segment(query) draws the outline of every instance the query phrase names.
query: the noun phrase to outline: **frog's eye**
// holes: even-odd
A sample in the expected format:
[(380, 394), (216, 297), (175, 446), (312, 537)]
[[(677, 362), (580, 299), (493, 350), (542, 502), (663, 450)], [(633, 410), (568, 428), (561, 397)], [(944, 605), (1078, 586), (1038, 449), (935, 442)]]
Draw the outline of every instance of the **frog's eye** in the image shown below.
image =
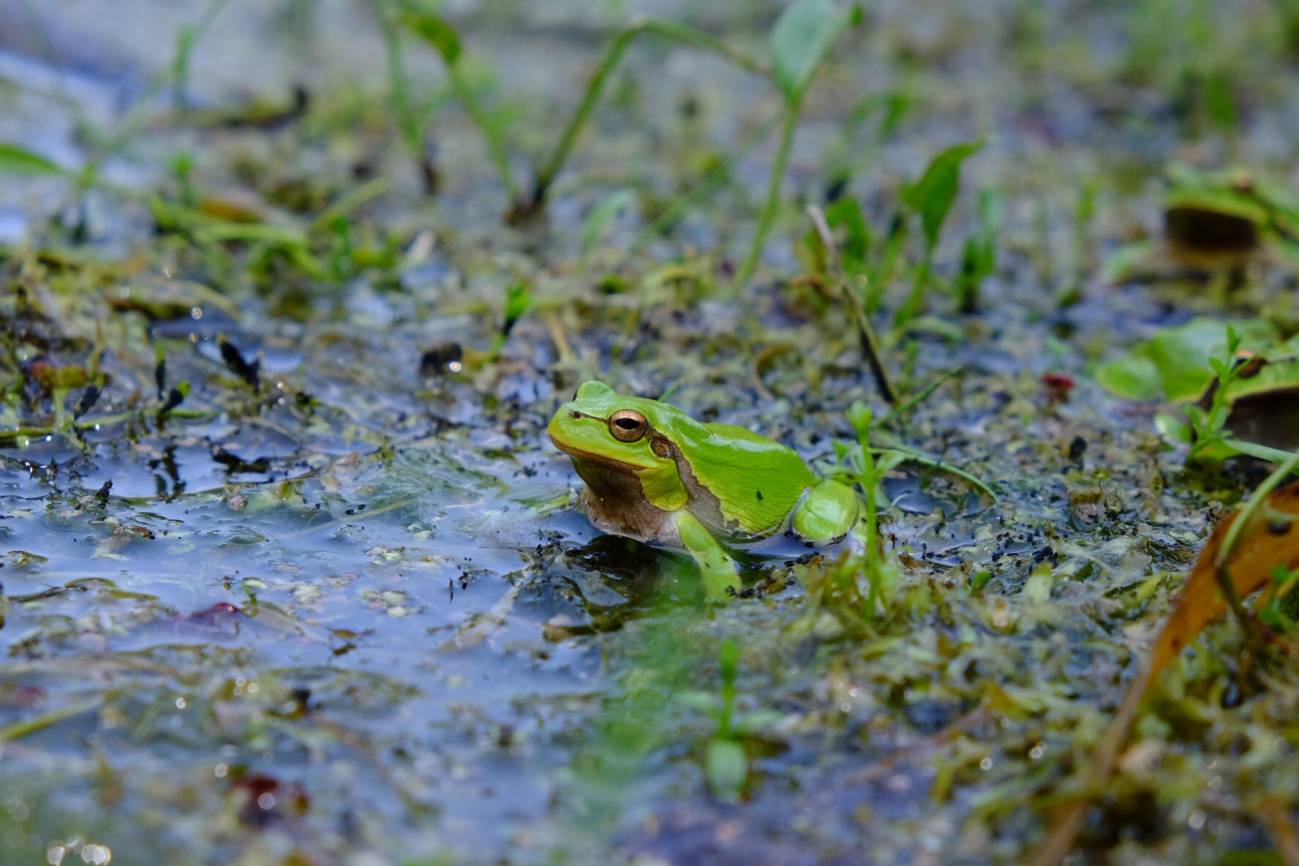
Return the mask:
[(610, 416), (608, 424), (611, 435), (616, 439), (623, 442), (634, 442), (644, 437), (648, 431), (649, 425), (646, 418), (640, 413), (633, 410), (620, 410)]

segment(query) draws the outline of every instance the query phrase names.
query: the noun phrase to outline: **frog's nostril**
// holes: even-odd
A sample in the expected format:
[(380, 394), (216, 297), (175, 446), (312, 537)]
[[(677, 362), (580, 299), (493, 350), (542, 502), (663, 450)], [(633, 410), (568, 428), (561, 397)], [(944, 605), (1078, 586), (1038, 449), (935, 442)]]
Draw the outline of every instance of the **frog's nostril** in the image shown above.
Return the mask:
[(582, 413), (575, 411), (570, 411), (570, 418), (575, 419), (579, 419), (582, 417)]

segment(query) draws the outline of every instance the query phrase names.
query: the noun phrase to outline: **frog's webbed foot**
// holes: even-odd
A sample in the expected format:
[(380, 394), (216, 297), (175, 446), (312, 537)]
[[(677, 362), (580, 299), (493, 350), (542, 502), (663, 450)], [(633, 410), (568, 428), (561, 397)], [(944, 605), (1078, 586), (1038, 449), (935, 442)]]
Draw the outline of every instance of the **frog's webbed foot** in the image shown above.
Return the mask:
[(860, 501), (855, 490), (837, 481), (828, 479), (820, 482), (809, 491), (794, 516), (793, 529), (802, 537), (817, 544), (847, 535), (857, 523), (860, 510)]
[(738, 591), (741, 587), (738, 568), (733, 559), (700, 521), (688, 512), (680, 510), (676, 517), (676, 524), (682, 544), (695, 560), (699, 567), (705, 591), (709, 598), (725, 598), (729, 591)]

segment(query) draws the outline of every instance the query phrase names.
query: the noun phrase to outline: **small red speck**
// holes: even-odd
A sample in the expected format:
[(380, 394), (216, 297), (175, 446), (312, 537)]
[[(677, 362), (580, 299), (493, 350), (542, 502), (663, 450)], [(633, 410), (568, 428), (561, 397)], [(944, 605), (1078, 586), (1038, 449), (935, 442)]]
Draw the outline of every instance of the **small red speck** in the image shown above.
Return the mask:
[(1067, 392), (1071, 390), (1075, 385), (1074, 379), (1066, 375), (1055, 373), (1044, 373), (1041, 378), (1041, 382), (1049, 388), (1056, 391)]
[(242, 614), (242, 610), (237, 606), (227, 602), (218, 602), (205, 609), (191, 613), (188, 618), (191, 622), (202, 625), (213, 626), (229, 622), (235, 619)]

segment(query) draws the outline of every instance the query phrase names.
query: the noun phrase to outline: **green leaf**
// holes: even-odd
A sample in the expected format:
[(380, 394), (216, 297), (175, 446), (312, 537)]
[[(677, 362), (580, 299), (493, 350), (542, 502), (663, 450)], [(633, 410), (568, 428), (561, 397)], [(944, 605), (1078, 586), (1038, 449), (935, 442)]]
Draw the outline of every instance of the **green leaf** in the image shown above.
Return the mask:
[(1193, 440), (1193, 432), (1185, 419), (1169, 413), (1158, 413), (1155, 418), (1155, 427), (1161, 438), (1170, 443), (1191, 444)]
[[(1178, 327), (1162, 329), (1150, 339), (1133, 347), (1127, 355), (1101, 364), (1096, 373), (1098, 381), (1116, 395), (1129, 399), (1153, 399), (1161, 396), (1171, 401), (1187, 401), (1199, 398), (1214, 376), (1214, 361), (1228, 354), (1228, 331), (1221, 320), (1197, 317)], [(1244, 348), (1256, 351), (1276, 344), (1277, 330), (1264, 320), (1246, 320), (1234, 324)]]
[(864, 403), (860, 401), (854, 401), (848, 409), (846, 414), (858, 439), (864, 446), (868, 444), (869, 434), (873, 418), (872, 410)]
[(402, 25), (433, 47), (442, 57), (447, 66), (454, 66), (462, 54), (461, 41), (457, 30), (442, 17), (427, 10), (417, 3), (408, 2), (403, 4), (398, 19)]
[(533, 304), (533, 298), (530, 285), (524, 281), (519, 281), (509, 286), (506, 291), (503, 332), (507, 336), (517, 321), (530, 310)]
[(741, 744), (731, 739), (714, 738), (709, 744), (706, 756), (705, 774), (714, 796), (725, 802), (733, 802), (739, 799), (748, 775), (748, 759)]
[(855, 7), (846, 10), (832, 0), (798, 0), (785, 9), (773, 28), (770, 39), (774, 79), (790, 102), (797, 101), (810, 83), (822, 61), (846, 27), (860, 19), (860, 11)]
[(724, 682), (732, 683), (736, 680), (741, 653), (739, 645), (732, 639), (727, 638), (722, 642), (719, 652), (719, 663), (721, 676)]
[(980, 149), (984, 143), (980, 140), (952, 146), (937, 154), (931, 161), (919, 181), (905, 189), (902, 196), (904, 204), (920, 213), (927, 244), (931, 249), (937, 245), (939, 234), (959, 190), (961, 164)]
[(594, 205), (588, 213), (584, 223), (580, 250), (585, 254), (600, 241), (618, 215), (636, 205), (637, 199), (635, 191), (630, 189), (622, 189), (609, 194)]
[(27, 176), (50, 175), (65, 175), (67, 171), (48, 159), (18, 145), (6, 142), (0, 142), (0, 172)]
[(1163, 389), (1158, 367), (1146, 357), (1129, 356), (1104, 363), (1096, 370), (1096, 378), (1101, 385), (1116, 395), (1129, 400), (1151, 400), (1162, 396)]

